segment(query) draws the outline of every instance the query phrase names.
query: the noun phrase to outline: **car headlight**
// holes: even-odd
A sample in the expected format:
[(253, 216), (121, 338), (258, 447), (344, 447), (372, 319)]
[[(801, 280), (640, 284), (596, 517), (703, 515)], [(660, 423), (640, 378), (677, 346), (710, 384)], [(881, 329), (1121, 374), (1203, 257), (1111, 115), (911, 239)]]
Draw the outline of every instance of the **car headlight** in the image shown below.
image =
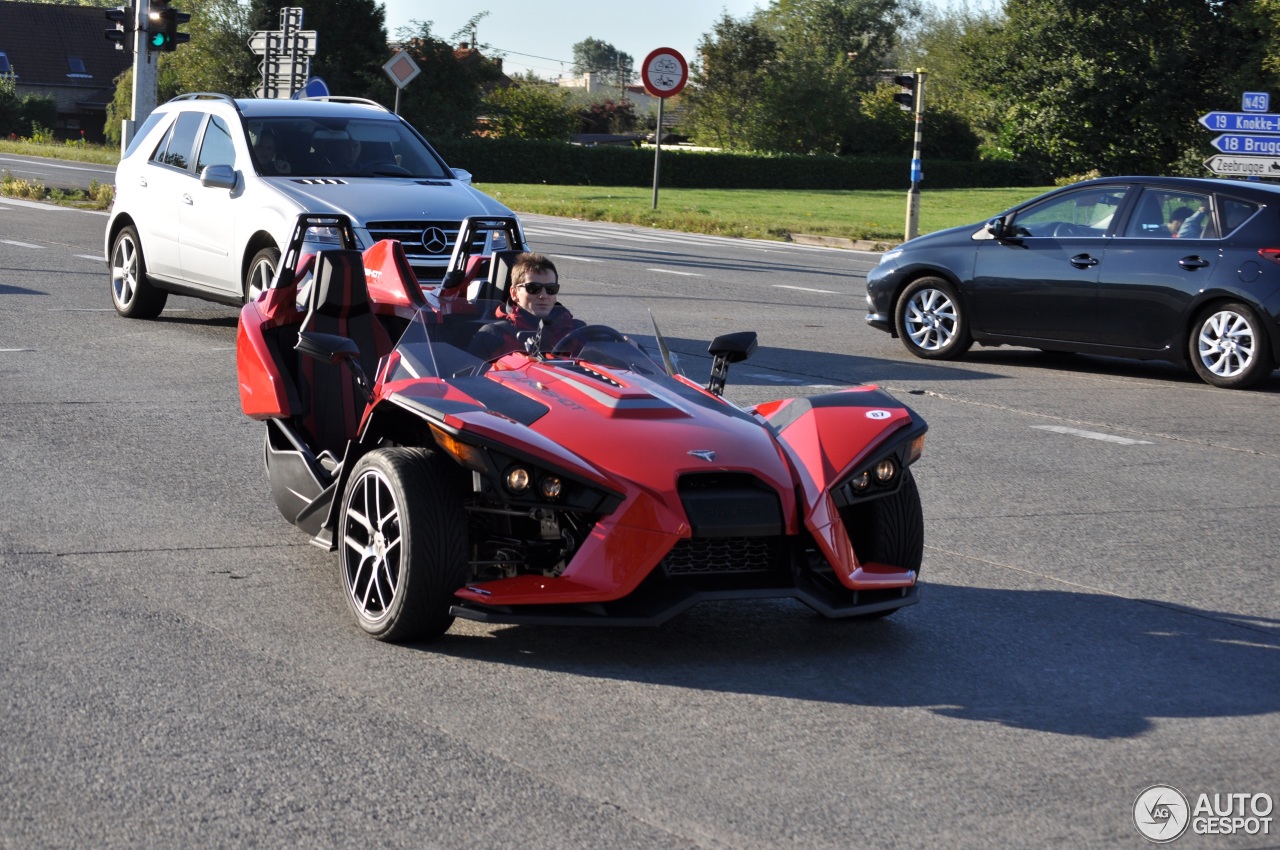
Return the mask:
[(330, 226), (312, 226), (307, 228), (304, 238), (304, 242), (308, 242), (327, 245), (342, 245), (340, 230), (336, 227)]

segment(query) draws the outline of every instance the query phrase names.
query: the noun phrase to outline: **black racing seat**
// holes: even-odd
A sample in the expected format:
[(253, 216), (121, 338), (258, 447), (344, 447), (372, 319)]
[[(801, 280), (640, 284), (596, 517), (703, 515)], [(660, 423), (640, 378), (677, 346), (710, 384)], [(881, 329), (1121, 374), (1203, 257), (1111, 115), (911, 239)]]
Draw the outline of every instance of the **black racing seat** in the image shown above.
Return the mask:
[[(391, 351), (393, 342), (371, 309), (361, 253), (355, 250), (326, 250), (318, 253), (315, 262), (315, 273), (301, 330), (339, 335), (354, 340), (360, 352), (359, 362), (369, 380), (373, 381), (379, 359)], [(347, 364), (333, 364), (304, 356), (299, 361), (298, 387), (302, 410), (299, 423), (317, 455), (327, 451), (337, 458), (342, 458), (347, 442), (355, 436), (366, 403), (356, 385), (352, 371)]]
[(468, 293), (468, 300), (473, 303), (484, 301), (506, 301), (510, 290), (512, 271), (516, 261), (523, 252), (514, 250), (493, 251), (489, 264), (488, 278), (478, 287), (473, 287)]

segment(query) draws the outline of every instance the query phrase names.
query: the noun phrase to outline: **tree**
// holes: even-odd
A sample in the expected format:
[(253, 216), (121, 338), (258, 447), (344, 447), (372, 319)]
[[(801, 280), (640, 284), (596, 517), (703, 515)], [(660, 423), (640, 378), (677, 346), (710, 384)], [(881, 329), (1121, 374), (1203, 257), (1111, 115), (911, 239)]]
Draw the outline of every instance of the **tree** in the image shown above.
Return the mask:
[[(398, 33), (399, 40), (421, 69), (421, 74), (403, 90), (401, 97), (401, 114), (424, 134), (445, 137), (467, 136), (475, 131), (486, 88), (493, 88), (506, 79), (495, 62), (483, 56), (478, 48), (469, 48), (465, 54), (431, 34), (431, 22), (413, 21), (414, 27), (402, 28)], [(384, 90), (392, 97), (391, 84), (387, 80)]]
[(695, 63), (688, 100), (693, 111), (692, 127), (699, 138), (717, 138), (721, 146), (800, 153), (845, 151), (863, 136), (860, 108), (862, 95), (874, 90), (884, 60), (907, 17), (915, 12), (915, 4), (886, 0), (776, 0), (770, 6), (741, 21), (725, 14), (699, 44), (700, 61)]
[(483, 105), (488, 129), (494, 136), (527, 139), (541, 139), (567, 141), (578, 128), (579, 120), (578, 110), (569, 103), (567, 92), (555, 86), (525, 80), (518, 85), (495, 89), (484, 96)]
[(588, 38), (573, 45), (573, 71), (575, 75), (582, 75), (587, 73), (598, 74), (618, 86), (630, 83), (634, 77), (633, 58), (627, 53), (618, 51), (613, 45), (594, 38)]
[(1238, 77), (1236, 51), (1231, 49), (1237, 25), (1214, 0), (1009, 0), (1005, 21), (981, 27), (964, 37), (967, 80), (992, 98), (1001, 145), (1023, 158), (1043, 164), (1061, 176), (1097, 169), (1103, 173), (1162, 173), (1209, 140), (1196, 122), (1197, 115), (1230, 102), (1224, 82)]
[(738, 20), (724, 12), (710, 33), (703, 35), (698, 46), (699, 59), (692, 64), (689, 87), (685, 90), (684, 99), (690, 111), (689, 128), (697, 141), (726, 149), (759, 149), (767, 146), (759, 131), (771, 105), (772, 75), (779, 58), (777, 41), (759, 22), (750, 19)]

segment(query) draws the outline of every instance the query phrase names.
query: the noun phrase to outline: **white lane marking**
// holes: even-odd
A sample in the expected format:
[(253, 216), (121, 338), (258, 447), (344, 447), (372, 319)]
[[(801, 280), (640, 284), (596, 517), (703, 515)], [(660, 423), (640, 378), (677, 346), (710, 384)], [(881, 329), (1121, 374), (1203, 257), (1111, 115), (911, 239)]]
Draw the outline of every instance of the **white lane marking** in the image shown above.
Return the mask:
[(98, 255), (79, 254), (75, 254), (74, 257), (95, 261), (106, 262), (106, 258), (102, 256)]
[(683, 276), (702, 277), (706, 275), (698, 273), (685, 272), (658, 268), (648, 268), (647, 271)]
[(815, 293), (830, 294), (842, 294), (836, 291), (812, 288), (787, 285), (782, 285), (774, 284), (772, 288), (777, 288), (800, 291)]
[(1152, 445), (1151, 441), (1128, 438), (1062, 426), (1041, 425), (1043, 426), (1031, 426), (1032, 428), (1057, 433), (1125, 445)]
[(781, 376), (764, 373), (742, 373), (746, 376), (779, 384), (795, 386), (802, 386), (817, 389), (841, 389), (845, 387), (837, 385), (817, 384), (813, 384), (803, 379), (789, 378)]
[(0, 349), (0, 353), (11, 353), (30, 352), (34, 352), (36, 349), (26, 348), (4, 348)]
[(37, 249), (43, 249), (44, 246), (14, 240), (0, 239), (0, 243), (12, 245), (18, 247)]
[(603, 262), (599, 259), (582, 257), (573, 255), (555, 254), (555, 258), (571, 260), (582, 262), (590, 263)]

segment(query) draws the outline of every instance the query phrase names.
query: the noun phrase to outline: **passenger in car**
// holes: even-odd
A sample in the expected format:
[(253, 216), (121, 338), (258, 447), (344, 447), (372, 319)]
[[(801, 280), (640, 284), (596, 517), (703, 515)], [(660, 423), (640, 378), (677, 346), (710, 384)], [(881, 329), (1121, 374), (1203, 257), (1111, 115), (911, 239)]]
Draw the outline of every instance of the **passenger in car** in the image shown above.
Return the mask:
[(1171, 236), (1176, 238), (1180, 236), (1180, 231), (1185, 221), (1192, 216), (1193, 211), (1190, 207), (1184, 206), (1180, 206), (1170, 214), (1167, 226)]
[(263, 174), (290, 174), (290, 166), (287, 161), (279, 157), (275, 135), (270, 132), (264, 132), (259, 136), (255, 149)]
[(569, 332), (585, 325), (557, 300), (560, 287), (555, 266), (548, 257), (536, 253), (523, 253), (516, 260), (512, 269), (510, 289), (506, 301), (495, 310), (496, 320), (485, 325), (477, 332), (469, 347), (471, 353), (488, 361), (525, 348), (519, 334), (525, 332), (539, 334), (538, 350), (546, 351)]

